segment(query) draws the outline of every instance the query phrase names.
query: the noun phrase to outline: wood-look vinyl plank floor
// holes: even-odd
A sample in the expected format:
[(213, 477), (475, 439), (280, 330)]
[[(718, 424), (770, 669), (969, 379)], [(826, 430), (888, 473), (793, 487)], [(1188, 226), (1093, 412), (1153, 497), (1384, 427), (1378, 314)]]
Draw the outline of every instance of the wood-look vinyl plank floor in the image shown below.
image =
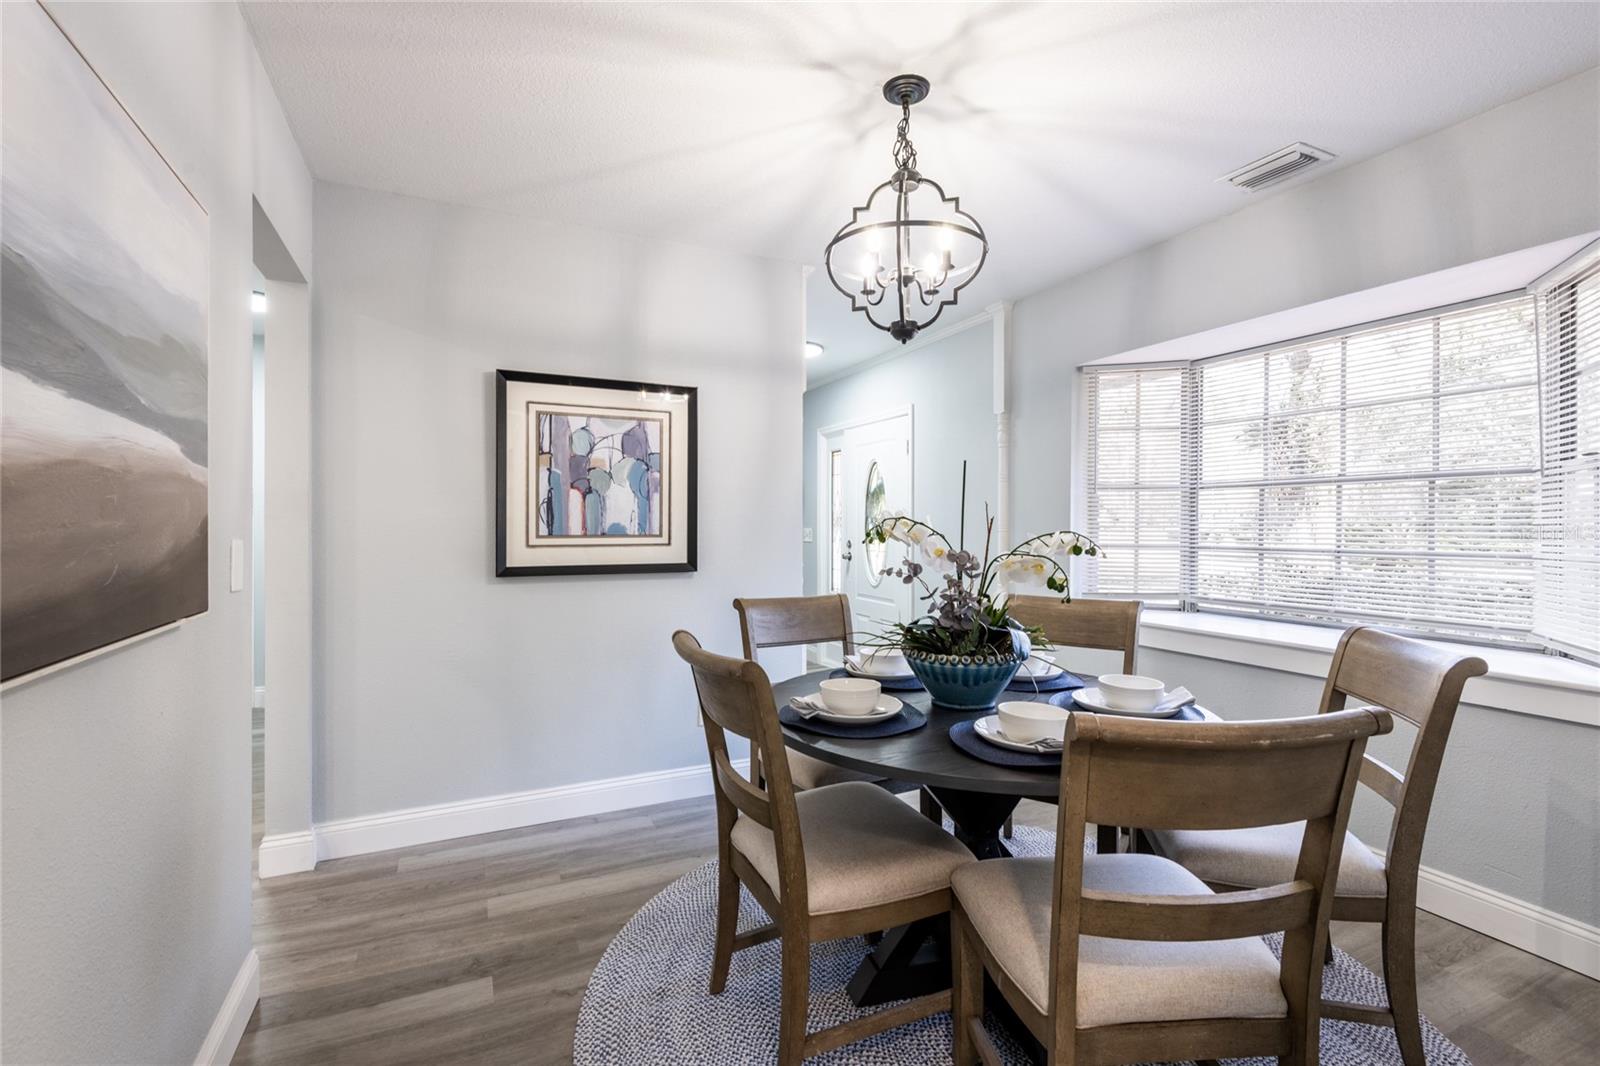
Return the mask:
[[(317, 871), (257, 882), (254, 930), (262, 961), (262, 1000), (233, 1062), (242, 1066), (273, 1064), (556, 1064), (570, 1062), (576, 1017), (590, 973), (612, 937), (643, 903), (676, 877), (715, 856), (714, 814), (709, 800), (689, 801), (324, 863)], [(1481, 1066), (1590, 1066), (1600, 1060), (1600, 984), (1469, 930), (1424, 913), (1418, 927), (1418, 960), (1423, 1010)], [(1339, 924), (1334, 941), (1370, 967), (1379, 968), (1376, 927)], [(1052, 827), (1054, 808), (1024, 803), (1019, 821)]]

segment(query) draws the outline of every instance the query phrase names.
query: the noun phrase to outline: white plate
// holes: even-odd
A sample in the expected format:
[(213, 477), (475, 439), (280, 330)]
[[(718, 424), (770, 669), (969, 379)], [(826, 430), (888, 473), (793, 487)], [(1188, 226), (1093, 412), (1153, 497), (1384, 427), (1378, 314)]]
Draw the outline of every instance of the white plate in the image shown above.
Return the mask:
[(1061, 749), (1050, 750), (1038, 747), (1033, 744), (1015, 741), (1006, 737), (1001, 729), (998, 715), (991, 715), (974, 720), (974, 731), (984, 740), (999, 747), (1017, 751), (1039, 754), (1059, 754)]
[(1097, 686), (1089, 686), (1074, 691), (1074, 699), (1081, 705), (1095, 712), (1129, 717), (1163, 719), (1172, 717), (1179, 713), (1183, 708), (1144, 710), (1130, 710), (1114, 707), (1107, 703), (1104, 695)]
[(864, 715), (848, 715), (825, 711), (818, 711), (810, 717), (838, 724), (865, 724), (882, 721), (899, 713), (903, 707), (903, 703), (896, 697), (882, 693), (877, 704), (871, 713)]

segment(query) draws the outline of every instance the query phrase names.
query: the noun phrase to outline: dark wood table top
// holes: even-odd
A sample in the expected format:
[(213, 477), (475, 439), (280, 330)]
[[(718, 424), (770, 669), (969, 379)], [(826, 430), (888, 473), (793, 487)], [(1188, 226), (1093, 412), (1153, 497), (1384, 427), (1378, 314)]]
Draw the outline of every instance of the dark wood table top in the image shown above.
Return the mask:
[[(913, 732), (885, 738), (834, 738), (784, 726), (783, 730), (786, 746), (828, 763), (912, 784), (1023, 797), (1054, 798), (1059, 791), (1059, 772), (1002, 767), (971, 757), (954, 746), (947, 733), (953, 724), (986, 716), (994, 711), (965, 712), (942, 708), (930, 709), (931, 699), (926, 690), (888, 693), (929, 713), (929, 725)], [(793, 696), (818, 692), (819, 683), (832, 672), (824, 668), (773, 684), (777, 705), (784, 706)], [(1002, 695), (1005, 700), (1045, 701), (1054, 693), (1039, 694), (1008, 690)]]

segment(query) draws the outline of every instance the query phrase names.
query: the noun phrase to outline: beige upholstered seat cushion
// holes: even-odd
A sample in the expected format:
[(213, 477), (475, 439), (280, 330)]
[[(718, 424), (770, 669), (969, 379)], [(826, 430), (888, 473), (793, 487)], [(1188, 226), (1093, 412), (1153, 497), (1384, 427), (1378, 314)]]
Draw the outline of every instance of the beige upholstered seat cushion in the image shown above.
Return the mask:
[(845, 782), (875, 782), (883, 778), (870, 774), (840, 767), (789, 749), (786, 753), (793, 787), (799, 790), (808, 790)]
[[(1275, 826), (1234, 830), (1170, 830), (1153, 833), (1159, 851), (1207, 882), (1250, 887), (1264, 887), (1293, 880), (1305, 826), (1304, 821)], [(1353, 834), (1346, 833), (1335, 894), (1349, 897), (1382, 898), (1387, 894), (1385, 864)]]
[[(1082, 936), (1076, 981), (1078, 1028), (1140, 1022), (1216, 1018), (1287, 1016), (1287, 1006), (1279, 984), (1279, 963), (1261, 938), (1192, 942), (1138, 941)], [(961, 907), (999, 965), (1039, 1011), (1047, 1011), (1052, 898), (1053, 859), (990, 860), (961, 867), (951, 879)], [(1086, 890), (1155, 895), (1208, 894), (1209, 888), (1174, 862), (1152, 855), (1120, 854), (1085, 857), (1084, 886)]]
[[(814, 915), (854, 910), (911, 898), (949, 886), (952, 869), (976, 861), (966, 847), (916, 811), (877, 786), (857, 782), (837, 784), (795, 794), (807, 875), (808, 911)], [(731, 830), (730, 841), (781, 898), (773, 833), (751, 819), (741, 816)]]

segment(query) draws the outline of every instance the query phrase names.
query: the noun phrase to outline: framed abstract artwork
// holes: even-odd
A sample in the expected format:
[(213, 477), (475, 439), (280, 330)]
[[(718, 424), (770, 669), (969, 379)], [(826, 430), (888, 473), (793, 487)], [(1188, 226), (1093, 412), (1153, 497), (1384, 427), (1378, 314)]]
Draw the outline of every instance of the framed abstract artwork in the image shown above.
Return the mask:
[(3, 46), (4, 127), (0, 140), (0, 261), (4, 307), (0, 330), (0, 673), (7, 682), (61, 665), (208, 610), (208, 311), (210, 283), (208, 216), (189, 189), (41, 5), (17, 4), (8, 9)]
[(696, 570), (697, 388), (501, 370), (496, 373), (497, 419), (496, 576), (510, 576), (688, 572)]

